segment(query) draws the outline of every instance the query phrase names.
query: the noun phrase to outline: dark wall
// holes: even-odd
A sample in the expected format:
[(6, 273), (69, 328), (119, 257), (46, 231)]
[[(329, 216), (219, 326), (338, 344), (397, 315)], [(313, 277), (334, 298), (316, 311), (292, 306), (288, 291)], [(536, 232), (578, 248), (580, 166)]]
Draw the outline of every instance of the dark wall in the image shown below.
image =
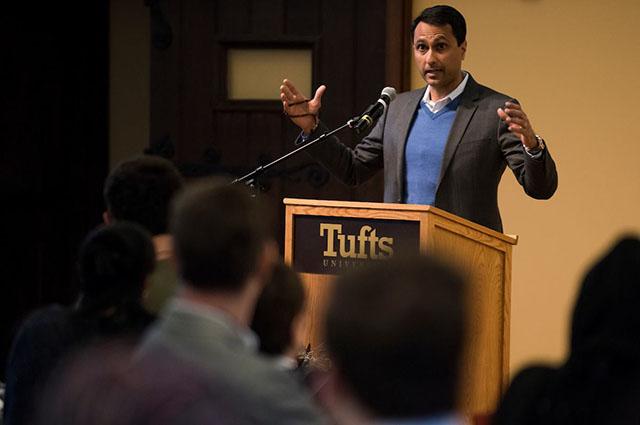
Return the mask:
[(51, 302), (71, 302), (74, 298), (77, 285), (74, 279), (73, 266), (78, 245), (85, 233), (99, 222), (102, 208), (101, 189), (108, 165), (108, 2), (14, 2), (22, 5), (4, 5), (0, 20), (0, 61), (3, 75), (0, 81), (0, 233), (1, 237), (0, 342), (0, 362), (3, 377), (6, 351), (13, 332), (22, 317), (33, 308)]
[[(0, 18), (0, 310), (0, 380), (3, 376), (6, 352), (12, 336), (21, 319), (34, 308), (52, 302), (71, 303), (78, 291), (74, 273), (75, 254), (85, 233), (100, 222), (103, 208), (101, 188), (108, 169), (108, 64), (109, 2), (77, 1), (65, 2), (14, 2), (21, 5), (4, 5)], [(411, 7), (411, 0), (147, 0), (151, 17), (151, 151), (173, 158), (187, 175), (221, 174), (240, 175), (290, 150), (297, 130), (281, 112), (279, 102), (230, 102), (225, 98), (225, 49), (231, 46), (306, 46), (314, 50), (313, 85), (328, 84), (322, 118), (330, 127), (337, 126), (375, 100), (382, 86), (393, 85), (400, 90), (408, 88), (408, 60), (405, 35)], [(274, 204), (279, 205), (283, 197), (372, 200), (381, 200), (381, 176), (359, 189), (347, 188), (332, 178), (305, 155), (285, 163), (263, 181)], [(344, 132), (344, 143), (356, 144), (356, 137)]]

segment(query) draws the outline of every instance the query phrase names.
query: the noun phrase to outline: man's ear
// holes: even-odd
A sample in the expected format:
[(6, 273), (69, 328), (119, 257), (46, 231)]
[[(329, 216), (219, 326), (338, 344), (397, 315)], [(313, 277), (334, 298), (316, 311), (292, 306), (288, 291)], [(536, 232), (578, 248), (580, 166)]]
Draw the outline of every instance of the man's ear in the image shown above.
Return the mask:
[(102, 215), (102, 217), (104, 224), (112, 224), (113, 222), (113, 217), (109, 211), (107, 210), (105, 210)]
[(467, 41), (465, 40), (460, 46), (460, 47), (462, 50), (462, 60), (466, 59), (465, 58), (466, 53), (467, 49)]

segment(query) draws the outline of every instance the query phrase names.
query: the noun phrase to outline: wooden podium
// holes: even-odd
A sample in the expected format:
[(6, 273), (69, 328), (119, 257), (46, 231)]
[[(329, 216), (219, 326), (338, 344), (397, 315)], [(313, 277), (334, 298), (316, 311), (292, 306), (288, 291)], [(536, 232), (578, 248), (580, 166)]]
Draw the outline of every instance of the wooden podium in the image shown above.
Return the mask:
[(307, 292), (307, 334), (313, 349), (323, 351), (322, 327), (325, 309), (331, 289), (331, 282), (337, 274), (357, 266), (371, 257), (434, 252), (452, 260), (466, 272), (469, 278), (466, 352), (463, 357), (460, 406), (463, 412), (473, 415), (482, 415), (494, 412), (501, 395), (506, 388), (509, 375), (509, 339), (511, 260), (511, 249), (517, 242), (517, 237), (508, 236), (430, 206), (294, 199), (285, 199), (286, 210), (285, 227), (285, 260), (300, 274)]

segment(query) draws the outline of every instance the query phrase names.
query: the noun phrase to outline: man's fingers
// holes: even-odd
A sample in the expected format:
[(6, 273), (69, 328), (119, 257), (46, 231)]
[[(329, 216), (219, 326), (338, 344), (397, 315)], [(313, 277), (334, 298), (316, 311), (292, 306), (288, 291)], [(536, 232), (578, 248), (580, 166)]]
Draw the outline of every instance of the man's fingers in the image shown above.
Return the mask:
[(505, 102), (505, 106), (502, 108), (498, 108), (497, 112), (501, 120), (508, 124), (508, 130), (517, 136), (524, 145), (528, 146), (527, 141), (533, 137), (533, 131), (526, 115), (522, 110), (521, 106), (513, 102)]
[(303, 98), (305, 96), (301, 94), (290, 80), (284, 78), (283, 82), (283, 86), (287, 88), (293, 97), (294, 96), (299, 96)]
[(521, 110), (520, 110), (509, 108), (504, 109), (505, 113), (511, 117), (513, 117), (526, 118), (526, 114)]
[(286, 110), (288, 103), (286, 100), (285, 94), (281, 91), (280, 96), (281, 101), (284, 109)]
[(505, 103), (505, 108), (510, 109), (522, 110), (521, 105), (520, 105), (517, 103), (508, 101), (506, 102)]
[(316, 91), (313, 100), (315, 102), (320, 103), (321, 99), (321, 98), (326, 90), (326, 86), (325, 85), (321, 85)]
[(523, 127), (527, 127), (528, 122), (527, 121), (526, 119), (514, 117), (508, 117), (505, 121), (510, 124), (514, 124)]
[[(295, 97), (290, 88), (285, 84), (284, 84), (280, 86), (281, 95), (281, 99), (286, 102), (289, 103), (293, 101)], [(284, 95), (284, 99), (283, 97), (282, 95)]]

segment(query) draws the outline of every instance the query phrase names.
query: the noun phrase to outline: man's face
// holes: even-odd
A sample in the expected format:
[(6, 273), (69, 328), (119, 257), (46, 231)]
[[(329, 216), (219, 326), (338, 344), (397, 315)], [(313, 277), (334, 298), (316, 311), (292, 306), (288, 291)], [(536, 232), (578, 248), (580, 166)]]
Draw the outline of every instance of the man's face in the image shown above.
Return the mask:
[(420, 22), (416, 28), (414, 34), (413, 45), (414, 59), (417, 67), (422, 77), (432, 88), (432, 92), (442, 97), (455, 89), (462, 79), (461, 68), (467, 45), (466, 40), (459, 46), (449, 23), (442, 27)]

